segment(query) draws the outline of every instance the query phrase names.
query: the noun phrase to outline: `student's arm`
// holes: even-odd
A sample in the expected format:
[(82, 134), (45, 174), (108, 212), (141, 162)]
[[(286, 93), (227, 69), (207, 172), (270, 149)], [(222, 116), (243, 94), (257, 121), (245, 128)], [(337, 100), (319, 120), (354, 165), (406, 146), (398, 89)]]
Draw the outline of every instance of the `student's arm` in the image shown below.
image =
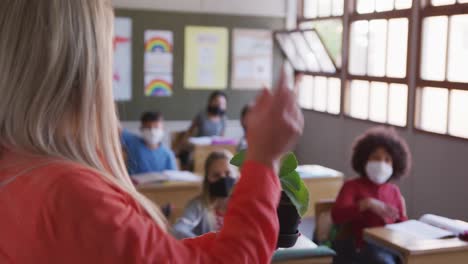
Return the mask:
[(361, 213), (361, 209), (358, 204), (355, 200), (355, 189), (352, 182), (346, 182), (343, 186), (339, 193), (331, 212), (333, 221), (336, 224), (344, 224), (356, 219), (356, 218), (360, 217)]
[(49, 194), (49, 198), (44, 207), (44, 223), (38, 224), (45, 229), (38, 231), (46, 242), (42, 246), (50, 250), (51, 258), (60, 260), (71, 259), (77, 263), (195, 263), (269, 263), (275, 249), (279, 227), (276, 210), (280, 195), (280, 183), (273, 170), (257, 162), (249, 161), (243, 166), (241, 178), (232, 195), (225, 218), (224, 226), (221, 232), (183, 241), (179, 241), (158, 227), (150, 217), (126, 195), (102, 181), (97, 174), (90, 172), (74, 172), (59, 179)]
[(198, 225), (199, 225), (201, 220), (203, 216), (203, 208), (200, 199), (195, 199), (188, 204), (184, 210), (184, 212), (181, 218), (177, 220), (177, 221), (173, 228), (175, 236), (180, 239), (185, 238), (190, 238), (198, 236), (192, 230)]
[(395, 187), (395, 191), (396, 201), (398, 201), (398, 206), (397, 206), (399, 213), (399, 219), (396, 220), (399, 222), (400, 222), (408, 220), (406, 204), (405, 198), (404, 198), (399, 189), (396, 185)]

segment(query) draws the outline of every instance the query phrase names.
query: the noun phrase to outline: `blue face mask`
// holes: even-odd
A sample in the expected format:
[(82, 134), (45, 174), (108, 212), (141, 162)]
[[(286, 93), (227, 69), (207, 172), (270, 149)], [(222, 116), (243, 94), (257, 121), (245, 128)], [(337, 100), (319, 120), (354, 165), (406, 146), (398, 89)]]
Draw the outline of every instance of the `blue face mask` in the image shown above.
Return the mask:
[(215, 197), (225, 198), (228, 197), (235, 183), (235, 179), (231, 177), (224, 177), (226, 178), (222, 178), (215, 182), (209, 184), (209, 190), (210, 196)]

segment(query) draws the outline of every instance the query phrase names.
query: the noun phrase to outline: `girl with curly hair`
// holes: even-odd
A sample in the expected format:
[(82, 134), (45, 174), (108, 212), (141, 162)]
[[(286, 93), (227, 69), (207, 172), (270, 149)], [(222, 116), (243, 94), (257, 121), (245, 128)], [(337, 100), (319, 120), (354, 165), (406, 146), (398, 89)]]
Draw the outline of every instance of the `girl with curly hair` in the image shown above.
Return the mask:
[(354, 144), (351, 163), (354, 170), (358, 173), (360, 177), (347, 181), (342, 188), (332, 210), (332, 217), (334, 224), (348, 227), (350, 234), (345, 239), (335, 240), (334, 247), (338, 254), (334, 263), (392, 263), (397, 263), (397, 257), (385, 250), (369, 244), (365, 244), (362, 237), (364, 228), (384, 226), (390, 224), (407, 220), (405, 203), (398, 186), (392, 183), (406, 175), (410, 167), (411, 157), (407, 143), (396, 132), (393, 128), (376, 127), (367, 131), (361, 136), (357, 138)]

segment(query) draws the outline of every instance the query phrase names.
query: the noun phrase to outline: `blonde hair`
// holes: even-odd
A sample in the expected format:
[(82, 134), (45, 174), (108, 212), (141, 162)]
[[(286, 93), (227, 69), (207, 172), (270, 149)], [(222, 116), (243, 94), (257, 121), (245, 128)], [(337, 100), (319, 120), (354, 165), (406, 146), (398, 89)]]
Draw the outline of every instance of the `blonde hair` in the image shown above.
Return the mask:
[(4, 39), (0, 43), (0, 144), (32, 153), (72, 161), (83, 165), (97, 172), (107, 181), (119, 187), (139, 203), (161, 228), (166, 229), (167, 223), (157, 207), (136, 190), (129, 177), (123, 160), (118, 128), (118, 120), (113, 99), (112, 84), (112, 60), (113, 12), (110, 0), (3, 0), (0, 12), (0, 36)]

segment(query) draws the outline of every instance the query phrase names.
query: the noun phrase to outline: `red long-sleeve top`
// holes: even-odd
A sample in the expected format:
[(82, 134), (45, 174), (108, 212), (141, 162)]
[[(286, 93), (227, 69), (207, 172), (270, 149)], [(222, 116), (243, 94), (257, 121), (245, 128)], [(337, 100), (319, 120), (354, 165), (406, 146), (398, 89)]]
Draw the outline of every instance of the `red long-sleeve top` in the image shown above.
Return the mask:
[[(380, 185), (375, 184), (365, 177), (359, 178), (347, 181), (343, 186), (332, 209), (332, 219), (335, 224), (350, 224), (351, 226), (353, 235), (355, 239), (357, 247), (361, 247), (363, 242), (363, 229), (371, 227), (378, 227), (393, 223), (407, 220), (407, 218), (401, 194), (398, 186), (390, 183), (387, 183)], [(367, 198), (374, 198), (379, 200), (398, 209), (399, 211), (399, 218), (395, 221), (391, 219), (384, 219), (369, 210), (361, 212), (359, 208), (359, 202)]]
[(4, 150), (0, 157), (0, 247), (0, 263), (110, 263), (114, 264), (155, 263), (269, 263), (275, 250), (279, 226), (276, 211), (280, 195), (280, 186), (278, 178), (272, 170), (258, 163), (250, 161), (245, 164), (242, 170), (242, 176), (236, 187), (227, 210), (223, 229), (218, 233), (212, 233), (193, 239), (178, 241), (158, 227), (154, 222), (131, 197), (104, 180), (95, 172), (76, 164), (52, 159), (36, 158)]

